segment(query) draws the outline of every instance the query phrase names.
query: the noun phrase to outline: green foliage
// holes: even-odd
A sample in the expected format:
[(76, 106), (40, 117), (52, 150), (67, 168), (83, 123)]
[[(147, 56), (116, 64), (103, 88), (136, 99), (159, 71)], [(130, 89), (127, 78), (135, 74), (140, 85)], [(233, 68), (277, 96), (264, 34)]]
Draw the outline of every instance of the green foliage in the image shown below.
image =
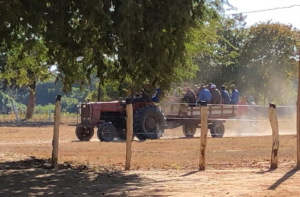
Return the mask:
[[(26, 37), (24, 42), (20, 43), (16, 41), (9, 43), (9, 48), (8, 45), (3, 44), (3, 50), (7, 59), (5, 63), (0, 65), (1, 66), (0, 71), (0, 79), (2, 79), (3, 84), (2, 89), (6, 89), (8, 85), (17, 88), (24, 86), (26, 86), (30, 88), (29, 101), (27, 107), (26, 119), (32, 118), (35, 104), (36, 93), (36, 81), (45, 81), (50, 78), (50, 74), (49, 67), (46, 62), (47, 60), (47, 49), (44, 44), (41, 40), (32, 35), (31, 37)], [(24, 32), (21, 31), (17, 33), (22, 37)]]
[(26, 105), (25, 105), (21, 103), (14, 102), (15, 106), (18, 111), (25, 111), (26, 109)]
[(210, 49), (198, 54), (195, 60), (199, 67), (199, 71), (197, 72), (197, 76), (194, 82), (199, 83), (207, 83), (212, 81), (217, 84), (228, 84), (236, 82), (236, 77), (238, 70), (239, 57), (240, 50), (244, 42), (247, 38), (248, 30), (245, 26), (245, 16), (240, 15), (233, 18), (226, 18), (222, 19), (221, 24), (214, 26), (215, 30), (211, 30), (208, 32), (215, 32), (217, 39), (213, 40), (212, 38), (207, 48)]
[(298, 71), (297, 58), (298, 60), (297, 51), (299, 48), (299, 31), (290, 26), (277, 23), (261, 23), (246, 29), (244, 21), (245, 16), (238, 15), (231, 19), (223, 19), (221, 28), (220, 25), (217, 32), (218, 38), (217, 42), (207, 43), (212, 49), (201, 53), (195, 59), (199, 67), (199, 71), (194, 81), (195, 84), (213, 82), (219, 86), (223, 84), (228, 85), (235, 82), (241, 95), (251, 95), (255, 97), (257, 102), (264, 103), (273, 101), (279, 104), (289, 103), (294, 104), (296, 92), (292, 85), (297, 78)]
[[(46, 82), (38, 82), (36, 88), (37, 92), (37, 96), (35, 109), (35, 113), (43, 113), (49, 110), (49, 102), (52, 110), (53, 110), (55, 99), (58, 94), (62, 95), (66, 103), (64, 105), (62, 110), (69, 112), (76, 112), (76, 107), (74, 102), (82, 102), (86, 101), (86, 98), (90, 91), (89, 88), (83, 89), (85, 90), (80, 90), (79, 86), (73, 85), (71, 92), (67, 94), (61, 93), (61, 84), (50, 80)], [(2, 93), (6, 95), (11, 98), (9, 99), (14, 101), (16, 106), (23, 106), (20, 108), (24, 114), (28, 101), (29, 95), (29, 91), (26, 87), (19, 89), (8, 89)], [(95, 89), (97, 86), (91, 86), (91, 89)], [(11, 106), (9, 103), (8, 105), (10, 108)], [(5, 113), (3, 112), (0, 111), (0, 113)], [(76, 99), (76, 101), (73, 100)]]
[(36, 105), (35, 108), (35, 113), (39, 114), (48, 113), (49, 113), (50, 109), (52, 114), (53, 113), (55, 109), (55, 105), (53, 104), (49, 104), (51, 105), (46, 105), (44, 106), (40, 105)]
[(1, 113), (5, 114), (10, 112), (13, 108), (12, 107), (12, 103), (14, 103), (17, 110), (21, 110), (21, 111), (25, 109), (25, 105), (18, 103), (16, 103), (14, 99), (8, 95), (2, 92), (0, 92), (0, 113)]
[(0, 111), (3, 113), (8, 113), (11, 109), (12, 108), (11, 105), (13, 101), (13, 99), (7, 95), (2, 92), (0, 92)]
[(26, 43), (22, 44), (17, 43), (12, 45), (12, 49), (7, 52), (7, 56), (8, 58), (6, 63), (4, 66), (4, 72), (1, 73), (0, 77), (9, 81), (14, 80), (17, 85), (22, 86), (24, 85), (29, 86), (35, 83), (35, 81), (44, 81), (50, 78), (50, 73), (49, 68), (46, 63), (47, 59), (47, 49), (43, 43), (39, 40), (35, 39), (30, 41), (30, 49)]
[[(112, 80), (104, 82), (104, 84), (100, 86), (101, 94), (101, 101), (106, 101), (117, 100), (121, 98), (125, 98), (127, 96), (127, 92), (130, 87), (126, 84), (124, 82), (121, 84), (116, 80)], [(92, 100), (93, 101), (97, 101), (98, 95), (99, 82), (96, 86), (96, 89), (90, 92), (86, 97), (86, 99), (88, 98)]]
[[(216, 85), (235, 83), (242, 94), (252, 95), (263, 100), (285, 103), (295, 96), (286, 92), (294, 92), (292, 85), (296, 78), (298, 57), (295, 52), (299, 47), (299, 30), (294, 30), (291, 26), (274, 23), (261, 23), (246, 29), (245, 16), (237, 15), (230, 18), (221, 18), (222, 7), (228, 1), (216, 0), (143, 0), (137, 1), (131, 0), (123, 1), (115, 0), (47, 1), (2, 1), (0, 8), (0, 35), (1, 39), (0, 54), (0, 78), (5, 79), (20, 86), (24, 85), (29, 86), (38, 81), (47, 81), (51, 76), (48, 65), (57, 65), (56, 78), (57, 86), (48, 87), (41, 90), (45, 96), (43, 90), (48, 90), (49, 98), (54, 99), (57, 94), (62, 92), (72, 92), (63, 96), (63, 110), (72, 112), (76, 111), (76, 105), (89, 97), (93, 100), (97, 100), (96, 81), (92, 82), (94, 75), (99, 78), (102, 100), (109, 100), (127, 96), (130, 89), (132, 94), (148, 85), (154, 92), (156, 86), (160, 86), (163, 94), (169, 90), (172, 84), (176, 84), (196, 76), (194, 83), (213, 81)], [(13, 96), (19, 101), (28, 99), (25, 93), (23, 99)], [(92, 83), (94, 88), (85, 88)]]
[(77, 112), (77, 106), (79, 103), (78, 99), (74, 98), (71, 98), (69, 97), (64, 96), (60, 99), (62, 99), (61, 102), (61, 108), (63, 112), (68, 112), (73, 113)]
[(115, 78), (122, 80), (129, 84), (130, 88), (135, 91), (147, 84), (151, 84), (152, 90), (156, 86), (160, 86), (163, 91), (170, 89), (171, 83), (181, 81), (185, 78), (193, 77), (196, 70), (192, 60), (193, 55), (192, 50), (197, 45), (193, 45), (195, 37), (190, 34), (193, 32), (205, 28), (205, 23), (216, 17), (214, 10), (213, 11), (208, 1), (190, 1), (144, 1), (141, 4), (134, 1), (125, 1), (121, 4), (116, 4), (115, 9), (115, 13), (122, 16), (122, 19), (117, 21), (115, 25), (118, 42), (118, 55), (119, 59), (115, 63), (116, 70), (112, 73)]
[(79, 101), (81, 102), (86, 100), (86, 95), (90, 92), (88, 91), (90, 90), (86, 89), (81, 90), (80, 88), (76, 87), (72, 87), (72, 91), (64, 96), (71, 98), (75, 98)]
[(239, 83), (242, 88), (252, 92), (256, 97), (260, 96), (268, 101), (268, 102), (277, 101), (277, 103), (284, 103), (291, 102), (292, 97), (296, 95), (291, 94), (293, 91), (293, 86), (291, 85), (298, 76), (298, 62), (297, 49), (299, 49), (299, 31), (292, 28), (292, 26), (268, 22), (266, 23), (262, 23), (255, 25), (250, 28), (249, 37), (244, 44), (241, 53), (239, 61), (239, 68), (238, 78), (240, 79)]
[[(185, 78), (189, 78), (193, 76), (196, 70), (192, 60), (194, 47), (191, 47), (195, 41), (191, 33), (198, 30), (205, 29), (207, 24), (218, 17), (218, 13), (222, 10), (223, 0), (180, 0), (176, 1), (170, 0), (144, 0), (138, 1), (130, 0), (126, 1), (112, 0), (53, 1), (48, 0), (44, 1), (2, 1), (0, 9), (0, 35), (6, 48), (10, 51), (17, 46), (28, 52), (32, 50), (33, 42), (40, 39), (47, 47), (46, 56), (48, 65), (57, 64), (58, 77), (61, 81), (65, 92), (71, 91), (73, 83), (78, 83), (82, 88), (88, 83), (92, 72), (96, 72), (102, 84), (111, 79), (127, 84), (128, 88), (134, 91), (142, 88), (146, 84), (150, 84), (152, 88), (159, 85), (164, 91), (169, 89), (171, 83), (181, 81)], [(29, 83), (24, 69), (18, 74), (23, 77), (19, 79), (23, 83)], [(41, 69), (39, 74), (44, 74), (45, 69)], [(84, 57), (80, 62), (77, 57)], [(32, 61), (25, 61), (31, 66)], [(44, 67), (40, 63), (39, 67)]]

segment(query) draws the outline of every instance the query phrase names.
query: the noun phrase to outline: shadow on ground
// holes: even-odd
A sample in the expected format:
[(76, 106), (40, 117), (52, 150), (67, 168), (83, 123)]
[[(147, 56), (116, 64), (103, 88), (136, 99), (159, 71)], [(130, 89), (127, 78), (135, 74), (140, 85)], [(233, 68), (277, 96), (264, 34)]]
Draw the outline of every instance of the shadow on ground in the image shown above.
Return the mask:
[[(97, 169), (92, 169), (84, 165), (74, 166), (67, 163), (60, 165), (60, 169), (56, 171), (49, 168), (49, 161), (32, 157), (25, 160), (19, 161), (0, 163), (0, 196), (104, 196), (127, 196), (131, 194), (138, 195), (148, 194), (152, 191), (143, 191), (142, 189), (144, 185), (153, 181), (142, 179), (134, 173), (125, 173), (112, 167), (111, 169), (100, 167)], [(141, 191), (146, 193), (136, 193)], [(157, 188), (154, 192), (158, 192)]]
[(294, 168), (288, 172), (282, 177), (279, 179), (273, 184), (267, 189), (269, 190), (275, 190), (277, 187), (290, 178), (297, 172), (300, 170), (300, 168), (298, 167), (296, 167)]
[(45, 122), (29, 122), (24, 121), (20, 122), (0, 122), (0, 127), (44, 127), (53, 126), (53, 123)]

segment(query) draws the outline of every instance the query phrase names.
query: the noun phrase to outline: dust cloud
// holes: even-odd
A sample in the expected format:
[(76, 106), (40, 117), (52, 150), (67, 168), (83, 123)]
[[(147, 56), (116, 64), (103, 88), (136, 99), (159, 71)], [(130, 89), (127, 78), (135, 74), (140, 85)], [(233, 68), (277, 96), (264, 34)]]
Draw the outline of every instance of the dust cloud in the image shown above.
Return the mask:
[[(269, 110), (268, 106), (251, 106), (251, 109), (247, 116), (242, 118), (238, 118), (226, 119), (224, 124), (225, 126), (225, 133), (224, 137), (259, 136), (265, 136), (272, 135), (272, 131), (269, 119)], [(279, 135), (292, 135), (296, 134), (296, 111), (295, 107), (287, 106), (277, 106), (277, 113), (279, 128)], [(167, 129), (164, 135), (164, 138), (178, 138), (184, 137), (181, 126), (174, 129)], [(166, 115), (170, 114), (170, 105), (166, 105)], [(200, 129), (198, 128), (196, 132), (195, 137), (200, 137)], [(176, 105), (174, 109), (176, 112)]]

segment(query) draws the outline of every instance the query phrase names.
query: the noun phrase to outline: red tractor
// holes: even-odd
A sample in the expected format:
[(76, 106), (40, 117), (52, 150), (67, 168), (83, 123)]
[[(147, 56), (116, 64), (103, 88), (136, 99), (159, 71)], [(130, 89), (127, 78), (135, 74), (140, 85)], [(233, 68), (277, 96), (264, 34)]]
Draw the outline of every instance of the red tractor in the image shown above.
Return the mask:
[[(89, 141), (93, 137), (94, 133), (94, 128), (97, 128), (97, 135), (100, 141), (104, 141), (108, 142), (113, 140), (116, 137), (121, 140), (126, 140), (126, 101), (113, 101), (111, 102), (93, 102), (85, 103), (81, 104), (81, 123), (77, 125), (76, 130), (76, 134), (77, 138), (81, 141)], [(140, 140), (153, 139), (159, 139), (162, 135), (164, 131), (165, 125), (165, 118), (163, 113), (159, 107), (155, 106), (153, 102), (145, 102), (137, 101), (133, 100), (133, 113), (134, 117), (133, 122), (134, 135)]]

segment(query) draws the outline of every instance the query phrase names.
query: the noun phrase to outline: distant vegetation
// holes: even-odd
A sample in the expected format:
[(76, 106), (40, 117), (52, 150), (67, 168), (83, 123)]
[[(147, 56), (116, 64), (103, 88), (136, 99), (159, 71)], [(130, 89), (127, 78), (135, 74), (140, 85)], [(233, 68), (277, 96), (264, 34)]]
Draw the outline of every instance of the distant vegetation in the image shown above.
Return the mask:
[[(79, 86), (73, 85), (72, 90), (68, 93), (63, 93), (61, 83), (56, 83), (56, 85), (54, 80), (50, 80), (46, 82), (38, 82), (36, 88), (36, 94), (37, 96), (35, 109), (35, 113), (43, 113), (49, 111), (49, 107), (53, 112), (55, 107), (55, 99), (58, 94), (62, 95), (61, 106), (63, 112), (73, 113), (77, 113), (77, 105), (81, 102), (86, 102), (88, 98), (93, 101), (97, 101), (98, 87), (96, 78), (92, 82), (93, 84), (84, 88), (79, 88)], [(0, 113), (3, 114), (9, 113), (12, 109), (12, 102), (14, 103), (17, 109), (23, 113), (27, 112), (26, 111), (26, 106), (28, 102), (29, 96), (29, 92), (28, 87), (24, 86), (16, 89), (8, 89), (0, 93)], [(107, 86), (101, 90), (103, 100), (111, 100), (118, 99), (120, 96), (117, 89), (112, 86)]]
[(131, 95), (148, 85), (154, 92), (158, 85), (161, 89), (161, 97), (184, 81), (194, 84), (213, 82), (219, 87), (223, 84), (227, 85), (234, 83), (242, 95), (252, 95), (258, 103), (267, 103), (273, 101), (279, 104), (295, 104), (298, 65), (297, 65), (300, 35), (298, 30), (288, 25), (270, 22), (257, 24), (250, 27), (246, 26), (244, 15), (240, 14), (229, 16), (224, 15), (224, 6), (230, 6), (227, 0), (211, 0), (161, 1), (157, 0), (141, 1), (100, 1), (96, 0), (82, 1), (56, 1), (46, 0), (42, 1), (2, 1), (0, 8), (0, 89), (0, 113), (9, 113), (13, 101), (19, 110), (26, 110), (26, 119), (32, 118), (35, 112), (43, 111), (53, 103), (57, 94), (62, 94), (62, 110), (71, 113), (76, 112), (76, 105), (88, 98), (95, 100), (111, 100)]

